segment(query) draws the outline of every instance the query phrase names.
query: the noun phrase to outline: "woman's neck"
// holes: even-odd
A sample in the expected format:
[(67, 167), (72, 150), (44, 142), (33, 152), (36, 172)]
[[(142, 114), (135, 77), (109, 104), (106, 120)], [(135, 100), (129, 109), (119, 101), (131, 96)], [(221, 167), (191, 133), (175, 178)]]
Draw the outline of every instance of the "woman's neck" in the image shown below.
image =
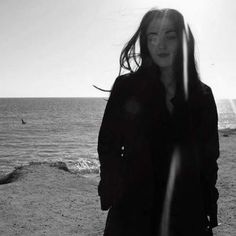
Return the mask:
[(175, 82), (173, 70), (170, 68), (165, 68), (167, 69), (163, 69), (162, 68), (161, 73), (160, 79), (163, 84), (167, 90), (170, 87), (175, 87)]
[(175, 96), (176, 90), (176, 82), (174, 76), (173, 70), (169, 68), (168, 69), (166, 68), (165, 70), (161, 70), (161, 74), (160, 79), (163, 84), (165, 88), (166, 96), (166, 104), (168, 109), (171, 114), (173, 110), (173, 105), (171, 101), (171, 99)]

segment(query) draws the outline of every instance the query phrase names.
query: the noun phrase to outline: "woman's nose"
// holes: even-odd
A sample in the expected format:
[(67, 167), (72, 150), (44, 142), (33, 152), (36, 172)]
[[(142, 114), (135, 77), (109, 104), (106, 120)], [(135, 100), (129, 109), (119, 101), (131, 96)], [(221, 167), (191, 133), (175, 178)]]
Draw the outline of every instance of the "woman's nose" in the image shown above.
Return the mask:
[(166, 48), (166, 43), (164, 37), (160, 37), (159, 41), (157, 46), (159, 46), (157, 47), (161, 49)]

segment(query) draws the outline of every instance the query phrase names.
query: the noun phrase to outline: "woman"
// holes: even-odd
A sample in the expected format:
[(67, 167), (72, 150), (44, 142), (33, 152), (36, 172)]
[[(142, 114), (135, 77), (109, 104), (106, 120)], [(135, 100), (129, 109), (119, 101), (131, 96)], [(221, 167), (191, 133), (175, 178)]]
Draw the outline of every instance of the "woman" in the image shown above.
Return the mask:
[[(217, 124), (217, 112), (215, 102), (210, 88), (201, 82), (197, 73), (194, 55), (194, 39), (189, 27), (186, 28), (183, 16), (177, 11), (173, 9), (166, 9), (158, 10), (154, 9), (147, 12), (144, 16), (137, 31), (123, 49), (120, 58), (120, 73), (113, 86), (105, 111), (98, 139), (98, 151), (100, 163), (101, 179), (98, 188), (102, 210), (109, 210), (104, 235), (109, 236), (141, 235), (146, 236), (153, 235), (187, 236), (212, 235), (212, 228), (217, 226), (217, 206), (218, 192), (215, 186), (217, 178), (219, 147)], [(130, 72), (121, 76), (121, 69), (125, 69)], [(137, 42), (139, 43), (140, 53), (136, 53)]]

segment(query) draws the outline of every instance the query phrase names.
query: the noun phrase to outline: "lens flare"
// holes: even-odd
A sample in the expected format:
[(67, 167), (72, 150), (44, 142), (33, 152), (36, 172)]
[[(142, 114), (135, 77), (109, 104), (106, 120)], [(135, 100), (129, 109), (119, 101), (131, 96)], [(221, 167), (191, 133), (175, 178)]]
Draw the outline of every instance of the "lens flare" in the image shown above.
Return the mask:
[(183, 80), (184, 88), (185, 100), (189, 99), (188, 98), (188, 46), (187, 48), (188, 35), (187, 31), (184, 30), (183, 33), (183, 43), (182, 41), (183, 45)]
[(171, 203), (173, 195), (174, 187), (176, 178), (180, 168), (180, 157), (178, 148), (177, 147), (173, 153), (173, 154), (171, 162), (168, 180), (165, 198), (164, 203), (163, 211), (162, 216), (160, 230), (160, 236), (169, 236), (169, 231), (170, 215), (170, 211)]
[(233, 100), (231, 98), (229, 101), (232, 109), (235, 115), (236, 115), (236, 106)]
[(165, 22), (167, 19), (168, 14), (168, 10), (169, 9), (165, 10), (163, 15), (161, 19), (160, 30), (160, 32), (162, 32), (163, 26)]

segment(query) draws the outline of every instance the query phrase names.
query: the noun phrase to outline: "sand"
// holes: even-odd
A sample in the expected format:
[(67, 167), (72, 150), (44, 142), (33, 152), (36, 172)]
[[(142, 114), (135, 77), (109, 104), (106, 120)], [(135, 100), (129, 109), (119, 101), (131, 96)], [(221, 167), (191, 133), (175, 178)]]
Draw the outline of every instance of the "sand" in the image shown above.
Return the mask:
[(236, 234), (236, 174), (236, 130), (226, 130), (219, 133), (220, 141), (220, 157), (218, 161), (219, 168), (217, 185), (220, 195), (218, 203), (219, 208), (218, 213), (219, 222), (221, 225), (217, 227), (214, 231), (216, 236), (235, 236)]
[[(71, 236), (75, 235), (84, 236), (100, 236), (103, 232), (107, 212), (101, 212), (99, 198), (97, 195), (97, 187), (99, 179), (99, 175), (91, 176), (83, 176), (69, 172), (63, 163), (32, 163), (29, 165), (16, 168), (12, 174), (0, 180), (0, 211), (0, 236), (39, 236), (43, 235), (52, 236)], [(215, 236), (232, 236), (236, 235), (235, 220), (234, 216), (236, 211), (236, 206), (235, 202), (236, 196), (236, 168), (235, 164), (236, 148), (236, 131), (228, 130), (220, 132), (221, 155), (219, 159), (219, 176), (217, 184), (220, 193), (219, 206), (219, 222), (222, 224), (214, 230)]]
[(14, 174), (16, 179), (13, 178), (13, 182), (8, 184), (0, 185), (0, 235), (3, 236), (17, 235), (22, 236), (40, 236), (38, 235), (56, 236), (91, 235), (102, 235), (105, 219), (105, 212), (100, 211), (99, 199), (97, 195), (97, 190), (98, 178), (94, 177), (90, 178), (81, 176), (59, 169), (47, 163), (36, 163), (21, 168), (17, 168)]

